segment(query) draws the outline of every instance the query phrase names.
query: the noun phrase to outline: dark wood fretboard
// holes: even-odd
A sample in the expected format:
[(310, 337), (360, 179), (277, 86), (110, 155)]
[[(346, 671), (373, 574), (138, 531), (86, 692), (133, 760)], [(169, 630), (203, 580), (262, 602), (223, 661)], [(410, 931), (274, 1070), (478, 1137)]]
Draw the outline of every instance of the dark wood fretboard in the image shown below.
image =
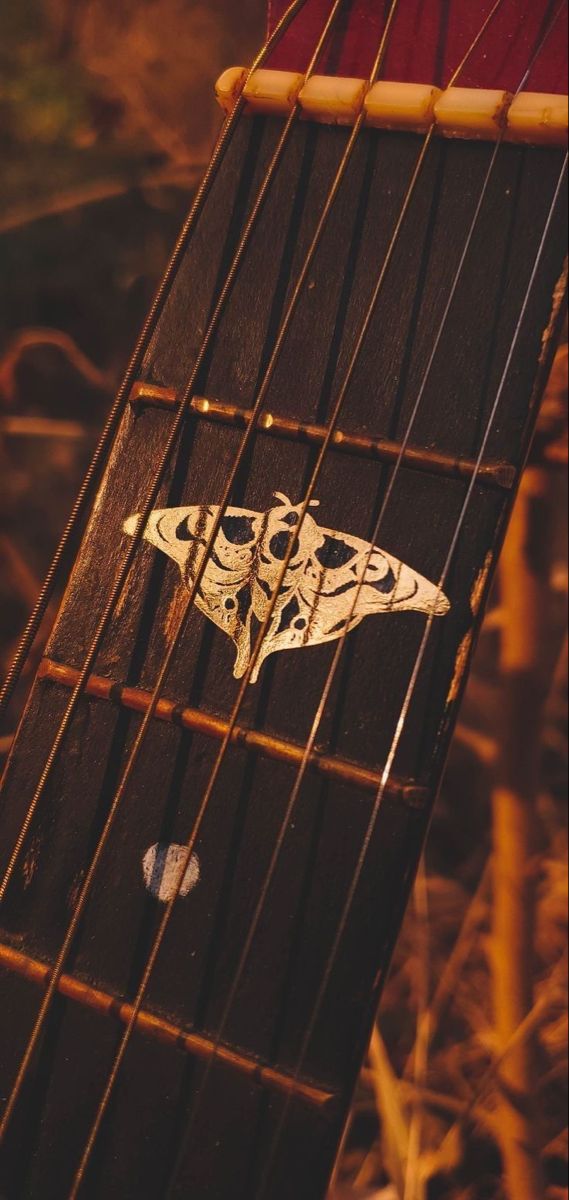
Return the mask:
[[(247, 965), (218, 1048), (220, 1019), (335, 648), (332, 644), (272, 655), (247, 695), (198, 841), (200, 883), (177, 904), (90, 1168), (85, 1194), (108, 1200), (172, 1195), (200, 1200), (253, 1200), (284, 1108), (288, 1117), (271, 1166), (270, 1200), (315, 1200), (323, 1195), (432, 809), (481, 611), (526, 451), (559, 311), (563, 206), (559, 201), (519, 333), (516, 329), (561, 171), (562, 152), (502, 146), (379, 539), (380, 546), (432, 581), (440, 577), (512, 344), (515, 350), (446, 589), (452, 608), (435, 626), (314, 1035), (298, 1070), (299, 1057), (426, 624), (420, 612), (371, 616), (350, 634)], [(186, 842), (238, 689), (232, 642), (194, 609), (120, 811), (37, 1058), (0, 1162), (0, 1192), (7, 1197), (61, 1198), (67, 1193), (162, 911), (143, 883), (142, 860), (151, 845)], [(282, 126), (277, 120), (258, 118), (240, 123), (168, 297), (119, 431), (98, 500), (7, 771), (0, 815), (0, 873), (4, 868), (127, 545), (122, 523), (141, 508), (196, 357), (209, 315)], [(41, 804), (0, 916), (0, 969), (2, 1037), (0, 1095), (7, 1095), (101, 826), (144, 712), (186, 593), (177, 565), (146, 544), (141, 550)], [(370, 329), (316, 492), (321, 525), (370, 539), (467, 238), (494, 147), (484, 144), (432, 142)], [(283, 349), (265, 407), (273, 418), (255, 432), (231, 502), (264, 513), (277, 491), (300, 503), (420, 150), (419, 137), (367, 131), (361, 135)], [(347, 130), (299, 125), (293, 133), (195, 392), (211, 404), (192, 404), (157, 507), (217, 504), (237, 452), (285, 309), (349, 135)], [(196, 1112), (193, 1104), (206, 1070), (209, 1078)]]

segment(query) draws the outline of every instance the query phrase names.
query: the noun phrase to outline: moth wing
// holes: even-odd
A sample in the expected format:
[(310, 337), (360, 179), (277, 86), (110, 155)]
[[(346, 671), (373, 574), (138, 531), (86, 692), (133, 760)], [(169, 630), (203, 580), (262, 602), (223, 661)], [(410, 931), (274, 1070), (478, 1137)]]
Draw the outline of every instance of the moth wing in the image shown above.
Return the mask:
[(321, 528), (322, 542), (312, 559), (303, 584), (303, 596), (312, 613), (304, 644), (309, 645), (335, 640), (347, 629), (352, 631), (364, 617), (358, 611), (356, 600), (359, 580), (365, 568), (365, 561), (370, 549), (369, 543), (355, 536), (328, 529)]
[[(238, 656), (236, 670), (242, 675), (248, 662), (252, 613), (252, 579), (255, 573), (256, 549), (263, 527), (264, 515), (251, 510), (229, 507), (225, 513), (208, 557), (195, 599), (196, 606), (215, 624), (235, 642)], [(187, 589), (194, 587), (200, 567), (207, 552), (219, 513), (219, 506), (202, 505), (156, 510), (150, 517), (144, 535), (146, 539), (177, 563)], [(125, 524), (125, 531), (133, 533), (137, 518), (130, 518)]]
[(234, 674), (238, 679), (244, 674), (250, 657), (251, 625), (254, 613), (254, 593), (258, 545), (263, 531), (264, 515), (251, 510), (229, 507), (224, 516), (202, 578), (196, 601), (197, 606), (234, 642), (237, 652)]
[[(416, 611), (442, 616), (450, 610), (449, 602), (437, 585), (433, 584), (405, 563), (375, 545), (353, 536), (324, 531), (328, 541), (328, 560), (333, 567), (327, 574), (318, 603), (319, 608), (325, 615), (332, 636), (338, 636), (342, 631), (329, 623), (337, 612), (339, 623), (349, 621), (349, 629), (354, 628), (365, 616), (399, 611)], [(343, 553), (345, 561), (338, 561)]]
[[(189, 556), (199, 560), (218, 511), (215, 507), (201, 506), (155, 509), (149, 517), (143, 534), (144, 539), (179, 564), (184, 575)], [(124, 521), (123, 530), (130, 536), (135, 536), (142, 514), (135, 514)]]
[[(279, 651), (297, 649), (337, 638), (343, 629), (350, 610), (355, 582), (350, 572), (351, 564), (368, 545), (359, 539), (320, 528), (313, 519), (306, 519), (311, 521), (305, 541), (301, 543), (296, 572), (288, 571), (284, 581), (285, 586), (277, 604), (252, 681), (257, 677), (262, 663), (268, 655)], [(358, 624), (362, 617), (354, 616), (349, 628)], [(328, 590), (339, 594), (330, 596), (326, 594)], [(331, 562), (340, 564), (331, 567)]]

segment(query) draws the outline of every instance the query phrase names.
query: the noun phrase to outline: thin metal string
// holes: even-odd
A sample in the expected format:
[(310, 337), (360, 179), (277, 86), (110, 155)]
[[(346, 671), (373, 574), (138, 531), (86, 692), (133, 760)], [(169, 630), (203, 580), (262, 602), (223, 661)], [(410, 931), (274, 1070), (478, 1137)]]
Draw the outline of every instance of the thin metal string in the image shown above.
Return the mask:
[[(167, 907), (150, 954), (133, 1009), (132, 1020), (123, 1037), (92, 1131), (76, 1181), (76, 1189), (80, 1185), (105, 1112), (144, 997), (145, 992), (176, 900), (176, 894)], [(277, 584), (248, 669), (241, 686), (227, 732), (207, 787), (185, 856), (188, 863), (223, 760), (233, 731), (244, 695), (275, 606), (291, 555), (291, 548), (283, 565), (280, 578)], [(384, 266), (379, 284), (353, 360), (352, 374), (362, 348), (390, 260), (432, 135), (431, 130), (417, 165), (405, 204)], [(322, 463), (331, 440), (348, 387), (348, 380), (340, 398), (315, 470), (312, 483), (300, 512), (298, 531), (306, 514)], [(453, 77), (453, 82), (475, 48), (502, 1), (498, 0), (493, 9)], [(369, 86), (374, 82), (379, 72), (385, 51), (389, 29), (388, 23)], [(175, 652), (178, 639), (175, 635), (171, 648), (171, 657)], [(187, 615), (184, 611), (180, 624), (180, 633)], [(360, 131), (356, 128), (350, 144), (354, 141)], [(395, 14), (397, 4), (392, 7), (391, 17)], [(180, 883), (184, 873), (182, 869), (178, 878)], [(165, 677), (169, 663), (165, 663)], [(157, 691), (162, 686), (159, 680)]]
[(144, 526), (144, 521), (145, 520), (141, 519), (140, 526), (142, 529)]
[[(221, 1044), (229, 1015), (243, 975), (279, 860), (290, 823), (293, 818), (303, 782), (314, 750), (315, 743), (344, 647), (378, 535), (402, 464), (461, 277), (491, 180), (499, 148), (504, 136), (502, 132), (494, 150), (443, 315), (395, 466), (376, 523), (371, 543), (355, 593), (350, 612), (347, 618), (330, 667), (298, 772), (279, 831), (274, 849), (255, 910), (223, 1010), (215, 1040), (215, 1048)], [(434, 125), (427, 136), (420, 156), (385, 260), (380, 273), (369, 309), (340, 394), (340, 408), (349, 388), (383, 284), (392, 253), (399, 235), (423, 162), (434, 132)], [(449, 81), (448, 87), (454, 85), (503, 1), (498, 0), (479, 33)], [(203, 1076), (190, 1128), (196, 1115), (199, 1099), (206, 1087), (213, 1064), (211, 1060)], [(175, 1181), (177, 1168), (189, 1135), (188, 1130), (172, 1176), (172, 1186)], [(529, 74), (530, 66), (518, 91), (522, 90)], [(313, 491), (314, 477), (308, 491), (309, 499)], [(317, 463), (315, 476), (320, 469)]]
[[(352, 135), (348, 148), (344, 155), (314, 238), (300, 279), (294, 292), (254, 410), (254, 417), (245, 436), (220, 509), (217, 524), (213, 529), (201, 565), (188, 598), (186, 609), (179, 624), (149, 707), (141, 734), (147, 729), (159, 698), (161, 687), (177, 646), (207, 563), (237, 472), (254, 429), (271, 381), (274, 370), (300, 295), (348, 164), (356, 138)], [(51, 975), (49, 984), (0, 1125), (0, 1142), (10, 1121), (54, 995), (70, 948), (86, 904), (98, 865), (112, 828), (118, 807), (142, 740), (140, 734), (128, 760), (117, 794), (113, 801), (91, 865), (87, 874), (63, 945)], [(73, 693), (56, 741), (32, 802), (15, 850), (0, 889), (0, 901), (4, 896), (32, 819), (52, 768), (75, 707), (84, 690), (96, 653), (92, 650)], [(167, 462), (170, 447), (174, 445), (184, 412), (192, 397), (195, 380), (192, 376), (161, 463)], [(370, 84), (374, 82), (381, 66), (388, 32), (399, 0), (392, 0), (391, 10)], [(156, 498), (159, 487), (155, 487), (138, 523), (137, 539), (141, 537)], [(111, 615), (122, 588), (118, 580), (103, 616)], [(135, 1023), (135, 1017), (127, 1032), (129, 1038)], [(357, 128), (358, 133), (365, 120), (363, 114)], [(228, 286), (224, 289), (223, 300), (229, 290)], [(125, 560), (131, 565), (132, 555)], [(158, 475), (163, 474), (162, 464)]]
[[(308, 1027), (303, 1040), (300, 1055), (292, 1079), (296, 1080), (301, 1072), (332, 975), (340, 946), (365, 864), (380, 810), (409, 713), (436, 615), (433, 609), (428, 618), (382, 777), (350, 887)], [(438, 585), (441, 590), (445, 587), (484, 459), (489, 440), (507, 382), (514, 355), (522, 330), (536, 279), (567, 173), (568, 159), (566, 154), (562, 167), (516, 327), (513, 339), (473, 472)], [(257, 1200), (263, 1200), (275, 1154), (283, 1132), (291, 1101), (290, 1094), (287, 1098), (270, 1150)]]
[[(366, 116), (363, 110), (354, 127), (333, 183), (276, 341), (274, 350), (254, 408), (249, 433), (255, 428), (300, 297), (360, 132), (365, 123)], [(180, 888), (184, 869), (179, 876), (176, 892), (166, 908), (154, 941), (132, 1009), (131, 1017), (126, 1027), (73, 1184), (69, 1200), (75, 1200), (83, 1181), (94, 1146), (143, 1002), (144, 997)], [(289, 549), (250, 662), (242, 682), (223, 741), (200, 807), (190, 842), (186, 848), (185, 863), (189, 863), (219, 772), (232, 736), (244, 696), (277, 601), (281, 585), (291, 557)], [(178, 647), (193, 604), (193, 596), (190, 592), (160, 673), (145, 719), (119, 785), (119, 793), (123, 791), (159, 698), (167, 674)], [(376, 82), (384, 59), (390, 31), (401, 0), (392, 0), (381, 42), (368, 84), (368, 89)], [(202, 562), (203, 570), (218, 529), (214, 529)], [(308, 498), (299, 516), (298, 530), (308, 509)], [(324, 453), (334, 432), (332, 427), (323, 447)], [(226, 499), (217, 517), (221, 525)]]
[[(243, 235), (228, 277), (218, 301), (189, 384), (181, 404), (148, 499), (140, 518), (136, 533), (104, 611), (79, 679), (76, 685), (20, 831), (0, 887), (0, 904), (4, 899), (34, 816), (93, 666), (100, 646), (131, 568), (147, 522), (155, 502), (193, 394), (194, 386), (245, 253), (271, 183), (279, 166), (286, 143), (299, 108), (297, 103), (286, 124)], [(71, 944), (87, 900), (94, 875), (110, 833), (121, 797), (118, 793), (114, 799), (92, 863), (83, 885), (65, 941), (53, 970), (49, 985), (0, 1125), (0, 1143), (5, 1134), (53, 997)], [(294, 0), (253, 65), (249, 75), (264, 62), (296, 14), (307, 0)], [(334, 20), (345, 0), (334, 0), (330, 15), (309, 68), (313, 72)], [(251, 436), (249, 429), (243, 439), (223, 503), (225, 507)], [(192, 589), (192, 603), (199, 586), (209, 551), (215, 539), (215, 529)], [(241, 112), (245, 102), (241, 97), (237, 109)], [(155, 712), (157, 696), (149, 714)], [(234, 121), (232, 116), (226, 128)]]
[[(235, 108), (222, 127), (208, 167), (177, 241), (165, 275), (158, 289), (138, 340), (123, 381), (108, 416), (98, 443), (32, 612), (29, 618), (0, 691), (0, 722), (4, 716), (20, 679), (63, 568), (73, 547), (83, 519), (100, 478), (130, 390), (140, 366), (148, 342), (154, 331), (172, 282), (181, 260), (194, 233), (205, 203), (234, 133), (245, 103), (241, 95)], [(308, 0), (294, 0), (253, 64), (251, 72), (262, 66), (296, 15), (305, 5)]]
[[(443, 314), (393, 470), (379, 511), (349, 612), (345, 620), (324, 685), (283, 819), (268, 869), (264, 878), (261, 892), (222, 1014), (215, 1045), (221, 1044), (227, 1021), (243, 975), (291, 821), (298, 803), (302, 786), (313, 754), (320, 727), (326, 711), (331, 692), (364, 583), (365, 578), (404, 459), (453, 304), (492, 178), (498, 154), (506, 134), (502, 130), (491, 158)], [(565, 0), (535, 52), (530, 65), (515, 94), (519, 94), (523, 89), (535, 62), (561, 14), (565, 4)], [(451, 87), (468, 60), (468, 55), (452, 77)], [(348, 375), (348, 384), (355, 365), (355, 360)]]
[[(89, 649), (81, 674), (73, 691), (46, 763), (23, 822), (0, 886), (0, 905), (4, 899), (18, 862), (36, 811), (44, 792), (88, 679), (141, 543), (146, 524), (156, 500), (193, 396), (196, 383), (242, 263), (253, 233), (279, 166), (294, 123), (298, 115), (299, 106), (296, 102), (281, 135), (242, 236), (228, 275), (211, 318), (177, 416), (174, 422), (153, 483), (134, 536), (115, 582)], [(195, 599), (222, 519), (224, 509), (253, 433), (253, 429), (248, 429), (242, 441), (236, 462), (225, 490), (220, 513), (212, 530), (206, 551), (190, 592), (192, 604)], [(344, 0), (335, 0), (330, 15), (307, 74), (312, 74), (332, 24)], [(269, 52), (266, 47), (258, 57), (250, 73), (258, 68), (259, 61), (264, 62)], [(238, 104), (242, 108), (244, 101), (242, 96)], [(300, 0), (294, 0), (297, 8)]]
[[(156, 959), (158, 955), (180, 887), (166, 910), (151, 951), (133, 1008), (132, 1019), (123, 1036), (101, 1103), (99, 1107), (75, 1182), (73, 1197), (78, 1192), (133, 1030)], [(185, 861), (189, 861), (227, 749), (246, 689), (272, 616), (290, 560), (293, 548), (292, 540), (266, 616), (258, 636), (257, 644), (237, 698), (226, 736), (218, 754), (186, 852)], [(353, 370), (366, 336), (378, 296), (414, 190), (434, 129), (428, 135), (413, 178), (372, 305), (354, 356)], [(315, 469), (312, 482), (300, 511), (297, 534), (301, 528), (322, 465), (333, 434), (348, 387), (349, 379), (340, 397)], [(392, 21), (388, 20), (382, 41), (369, 83), (371, 87), (379, 74)], [(350, 140), (346, 154), (349, 156), (365, 120), (363, 112)], [(188, 603), (187, 611), (183, 613), (178, 633), (182, 632), (190, 607)], [(175, 636), (170, 650), (173, 658), (179, 637)], [(393, 20), (398, 4), (394, 3), (389, 17)], [(472, 44), (474, 49), (489, 21)], [(164, 666), (164, 678), (169, 665), (168, 660)], [(288, 327), (284, 322), (283, 335)], [(159, 679), (156, 691), (162, 686)], [(179, 885), (184, 872), (180, 871)], [(302, 275), (298, 287), (303, 285)], [(497, 0), (495, 11), (500, 6)]]

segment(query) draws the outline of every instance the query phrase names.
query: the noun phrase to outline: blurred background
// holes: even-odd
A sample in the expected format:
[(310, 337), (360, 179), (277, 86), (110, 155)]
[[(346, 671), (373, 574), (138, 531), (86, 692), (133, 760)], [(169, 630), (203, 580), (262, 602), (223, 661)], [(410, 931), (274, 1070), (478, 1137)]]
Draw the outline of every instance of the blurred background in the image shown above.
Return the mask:
[[(535, 446), (482, 638), (426, 856), (356, 1098), (351, 1126), (335, 1185), (335, 1200), (560, 1200), (568, 1197), (567, 1072), (567, 815), (566, 462), (567, 344), (557, 355)], [(109, 405), (208, 156), (219, 120), (212, 85), (225, 66), (248, 61), (264, 34), (265, 0), (2, 0), (0, 13), (0, 668), (4, 675), (79, 486)], [(52, 612), (0, 739), (0, 767), (5, 760)], [(521, 711), (511, 700), (522, 673), (530, 700)]]

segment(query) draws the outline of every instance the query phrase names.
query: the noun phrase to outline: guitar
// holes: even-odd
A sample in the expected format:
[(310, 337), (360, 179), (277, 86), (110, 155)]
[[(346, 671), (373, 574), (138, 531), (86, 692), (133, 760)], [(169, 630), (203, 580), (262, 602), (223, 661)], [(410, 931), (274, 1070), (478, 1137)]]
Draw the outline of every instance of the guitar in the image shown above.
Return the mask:
[(0, 812), (0, 1192), (3, 1197), (191, 1197), (200, 1200), (317, 1200), (326, 1194), (358, 1074), (429, 824), (481, 619), (562, 320), (564, 288), (564, 204), (567, 179), (566, 2), (543, 0), (272, 0), (267, 41), (251, 70), (229, 69), (217, 86), (226, 117), (216, 149), (141, 337), (0, 701), (8, 703), (83, 512), (90, 510), (87, 528), (6, 769)]

